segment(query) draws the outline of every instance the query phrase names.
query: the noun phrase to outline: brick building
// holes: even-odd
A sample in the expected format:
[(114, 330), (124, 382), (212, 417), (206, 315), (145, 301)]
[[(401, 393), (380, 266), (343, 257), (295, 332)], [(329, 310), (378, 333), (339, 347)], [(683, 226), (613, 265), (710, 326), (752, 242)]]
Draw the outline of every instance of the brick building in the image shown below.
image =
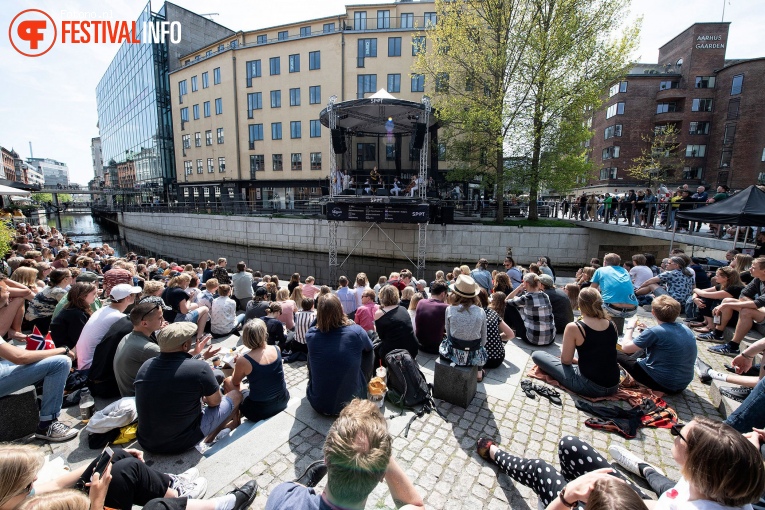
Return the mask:
[(9, 181), (15, 181), (15, 169), (14, 160), (17, 156), (13, 150), (9, 150), (4, 147), (0, 147), (0, 151), (2, 154), (2, 167), (3, 171), (2, 178), (3, 178)]
[(597, 192), (643, 185), (630, 176), (627, 171), (650, 144), (642, 138), (669, 124), (677, 126), (679, 149), (683, 164), (669, 184), (704, 184), (708, 186), (723, 184), (738, 189), (757, 183), (765, 183), (765, 126), (761, 120), (765, 114), (765, 58), (726, 60), (726, 49), (730, 23), (696, 23), (661, 47), (657, 64), (635, 64), (626, 77), (609, 88), (601, 108), (594, 113), (592, 120), (593, 138), (590, 143), (591, 159), (597, 171), (590, 182)]

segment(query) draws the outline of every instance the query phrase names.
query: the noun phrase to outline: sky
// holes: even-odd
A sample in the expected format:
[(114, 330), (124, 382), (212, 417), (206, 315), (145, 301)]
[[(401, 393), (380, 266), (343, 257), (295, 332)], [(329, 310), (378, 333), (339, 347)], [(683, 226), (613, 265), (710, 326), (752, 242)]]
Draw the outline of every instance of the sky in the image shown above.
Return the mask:
[[(142, 0), (4, 0), (0, 14), (0, 63), (3, 78), (0, 82), (0, 146), (14, 149), (25, 159), (29, 157), (29, 144), (31, 140), (35, 157), (47, 157), (69, 164), (71, 182), (85, 185), (93, 176), (90, 146), (92, 137), (98, 137), (95, 88), (118, 49), (118, 45), (57, 44), (46, 54), (36, 58), (24, 57), (14, 50), (8, 39), (8, 28), (14, 15), (26, 9), (42, 9), (58, 23), (63, 20), (90, 19), (135, 20), (147, 1)], [(726, 58), (752, 58), (765, 56), (761, 43), (761, 31), (765, 23), (765, 6), (761, 0), (632, 0), (629, 18), (643, 17), (639, 46), (633, 58), (638, 62), (656, 63), (658, 48), (695, 22), (720, 21), (725, 10), (724, 21), (731, 22)], [(219, 13), (211, 19), (233, 30), (251, 30), (344, 13), (346, 3), (389, 3), (379, 0), (354, 1), (332, 0), (283, 0), (266, 2), (262, 0), (229, 0), (218, 2), (207, 0), (173, 0), (176, 4), (199, 14)], [(162, 6), (161, 0), (153, 0), (152, 6), (155, 11)]]

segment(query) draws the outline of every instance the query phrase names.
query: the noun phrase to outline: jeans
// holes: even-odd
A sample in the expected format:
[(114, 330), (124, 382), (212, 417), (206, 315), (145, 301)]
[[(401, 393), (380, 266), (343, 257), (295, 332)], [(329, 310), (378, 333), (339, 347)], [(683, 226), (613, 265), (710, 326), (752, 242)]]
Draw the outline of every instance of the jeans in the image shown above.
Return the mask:
[(754, 388), (747, 398), (741, 404), (724, 422), (738, 431), (742, 433), (750, 432), (753, 427), (762, 428), (765, 424), (765, 379), (761, 379)]
[(72, 363), (69, 357), (64, 355), (56, 355), (44, 359), (37, 362), (25, 365), (16, 365), (4, 360), (0, 360), (0, 397), (8, 395), (27, 386), (33, 385), (42, 380), (43, 384), (43, 390), (40, 420), (45, 421), (56, 420), (61, 410), (65, 385)]
[(602, 308), (612, 317), (630, 318), (634, 316), (637, 312), (637, 305), (634, 309), (628, 310), (618, 310), (614, 308), (608, 303), (603, 303)]
[(603, 397), (615, 394), (618, 389), (618, 384), (612, 387), (608, 388), (603, 387), (589, 380), (580, 373), (578, 365), (564, 365), (559, 358), (545, 351), (536, 351), (532, 353), (532, 359), (537, 366), (563, 386), (568, 389), (579, 395), (587, 397)]
[(664, 386), (651, 377), (637, 361), (646, 355), (644, 350), (640, 350), (632, 354), (627, 354), (621, 351), (617, 351), (617, 362), (639, 383), (651, 389), (659, 391), (668, 394), (674, 394), (682, 391), (682, 389), (678, 390), (669, 389)]

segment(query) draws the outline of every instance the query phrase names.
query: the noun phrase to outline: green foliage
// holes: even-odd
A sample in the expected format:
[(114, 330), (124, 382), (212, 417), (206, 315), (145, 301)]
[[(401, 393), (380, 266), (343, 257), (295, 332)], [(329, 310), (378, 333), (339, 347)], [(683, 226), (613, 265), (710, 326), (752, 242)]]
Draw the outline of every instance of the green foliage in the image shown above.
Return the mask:
[(11, 249), (11, 242), (13, 239), (15, 234), (15, 230), (11, 224), (4, 222), (0, 222), (0, 257), (4, 257)]
[(661, 126), (657, 126), (654, 132), (640, 136), (642, 140), (649, 144), (649, 148), (641, 150), (641, 156), (632, 160), (633, 165), (626, 170), (629, 175), (651, 187), (653, 183), (667, 179), (671, 180), (675, 178), (678, 172), (683, 166), (684, 160), (680, 152), (680, 144), (678, 140), (679, 131), (676, 124), (668, 124)]
[[(33, 193), (30, 198), (35, 202), (41, 204), (50, 202), (53, 203), (53, 198), (51, 193)], [(57, 193), (59, 202), (61, 204), (74, 201), (72, 199), (72, 195), (67, 193)]]

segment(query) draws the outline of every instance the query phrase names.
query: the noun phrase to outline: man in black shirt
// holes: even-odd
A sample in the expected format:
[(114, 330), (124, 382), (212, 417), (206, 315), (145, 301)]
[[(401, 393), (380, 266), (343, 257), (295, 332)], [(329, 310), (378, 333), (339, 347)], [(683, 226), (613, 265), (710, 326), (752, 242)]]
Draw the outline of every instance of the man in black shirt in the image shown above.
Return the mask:
[[(139, 422), (137, 436), (140, 443), (146, 450), (155, 453), (180, 453), (194, 446), (203, 439), (210, 442), (225, 425), (237, 410), (242, 400), (242, 394), (235, 389), (223, 396), (211, 367), (205, 361), (192, 359), (188, 351), (196, 336), (196, 323), (181, 322), (169, 325), (160, 332), (157, 339), (160, 349), (159, 356), (146, 361), (137, 374), (134, 385)], [(200, 408), (200, 398), (208, 405), (204, 408)]]
[(549, 275), (543, 274), (539, 278), (544, 286), (543, 292), (548, 295), (551, 303), (556, 331), (561, 332), (565, 329), (566, 325), (574, 321), (573, 312), (569, 298), (563, 292), (556, 289), (552, 279)]
[(246, 309), (245, 322), (255, 318), (262, 318), (266, 315), (269, 304), (267, 297), (269, 293), (265, 287), (260, 287), (255, 291), (255, 295), (252, 301), (248, 303)]

